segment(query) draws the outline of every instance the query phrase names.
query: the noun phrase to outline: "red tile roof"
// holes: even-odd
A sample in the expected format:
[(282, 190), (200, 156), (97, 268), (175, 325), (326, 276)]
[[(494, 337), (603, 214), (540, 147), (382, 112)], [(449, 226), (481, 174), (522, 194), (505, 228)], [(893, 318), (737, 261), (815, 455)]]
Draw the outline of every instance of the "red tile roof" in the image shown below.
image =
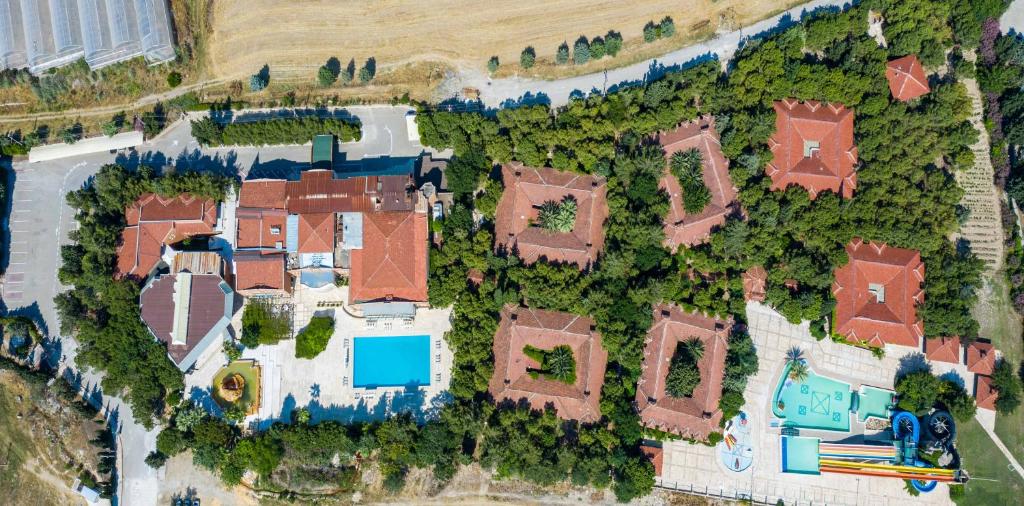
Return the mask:
[[(542, 409), (551, 404), (559, 417), (589, 423), (596, 422), (601, 418), (600, 398), (608, 356), (601, 343), (601, 336), (594, 328), (593, 320), (585, 316), (520, 307), (507, 306), (502, 309), (500, 323), (493, 342), (495, 361), (494, 370), (489, 386), (490, 394), (498, 401), (507, 399), (516, 402), (525, 399), (533, 409)], [(536, 363), (524, 354), (523, 349), (527, 344), (546, 351), (564, 344), (572, 348), (576, 364), (576, 382), (572, 385), (542, 377), (532, 378), (527, 368), (537, 367)]]
[[(552, 262), (576, 263), (582, 270), (594, 262), (604, 247), (604, 236), (603, 225), (608, 215), (606, 196), (607, 188), (605, 178), (598, 176), (577, 174), (548, 168), (529, 168), (518, 162), (511, 162), (501, 167), (505, 188), (497, 207), (495, 222), (495, 248), (516, 252), (528, 265), (543, 257)], [(565, 197), (571, 195), (577, 200), (578, 208), (575, 226), (571, 232), (561, 233), (547, 231), (531, 225), (538, 215), (538, 208), (547, 201), (559, 202)]]
[(247, 180), (242, 183), (239, 193), (238, 206), (242, 207), (276, 209), (285, 209), (287, 198), (287, 181), (283, 180)]
[(996, 357), (996, 351), (990, 342), (975, 341), (967, 345), (966, 350), (966, 364), (969, 371), (978, 374), (987, 375), (991, 375), (994, 370)]
[(930, 91), (926, 75), (920, 62), (915, 55), (908, 55), (888, 62), (886, 69), (886, 76), (892, 96), (900, 101), (908, 101), (926, 94)]
[(928, 360), (957, 364), (961, 363), (961, 345), (959, 337), (945, 337), (924, 339), (924, 351)]
[(237, 228), (236, 243), (236, 248), (285, 249), (287, 228), (286, 226), (287, 212), (282, 209), (264, 209), (239, 207), (236, 211)]
[(991, 377), (979, 374), (975, 376), (975, 391), (976, 407), (984, 409), (995, 411), (995, 403), (998, 398), (998, 393), (993, 386)]
[(657, 477), (662, 477), (664, 456), (663, 447), (649, 446), (645, 444), (640, 447), (641, 452), (649, 459), (654, 467), (654, 475)]
[(372, 212), (363, 214), (363, 248), (351, 250), (351, 261), (349, 299), (353, 302), (362, 302), (378, 300), (397, 300), (421, 302), (427, 301), (428, 226), (426, 214), (415, 212)]
[[(226, 325), (225, 307), (227, 299), (233, 297), (229, 288), (225, 291), (221, 286), (223, 279), (218, 275), (166, 274), (156, 278), (143, 289), (140, 296), (141, 318), (155, 338), (167, 345), (168, 354), (176, 364), (180, 363), (210, 331), (220, 324)], [(191, 276), (190, 290), (186, 297), (188, 302), (186, 322), (185, 343), (175, 345), (172, 334), (175, 323), (176, 299), (175, 294), (177, 278), (183, 275)]]
[[(636, 401), (642, 423), (646, 426), (692, 438), (703, 439), (711, 432), (716, 430), (723, 414), (718, 406), (722, 393), (722, 387), (729, 336), (733, 322), (686, 311), (675, 305), (661, 304), (654, 307), (654, 323), (647, 335), (641, 374), (637, 388)], [(670, 363), (678, 344), (694, 337), (699, 339), (704, 345), (704, 354), (697, 364), (702, 379), (690, 397), (674, 398), (666, 392), (666, 380)]]
[(126, 226), (122, 233), (120, 244), (117, 249), (117, 260), (114, 277), (120, 278), (129, 277), (143, 278), (149, 275), (161, 258), (163, 245), (172, 244), (194, 236), (213, 234), (217, 219), (217, 203), (211, 199), (202, 199), (186, 194), (171, 198), (161, 197), (155, 194), (148, 193), (141, 196), (125, 210)]
[(235, 251), (233, 259), (235, 275), (234, 281), (235, 289), (238, 293), (246, 296), (255, 295), (262, 295), (283, 294), (291, 291), (291, 284), (290, 277), (286, 270), (286, 259), (284, 253), (270, 253), (251, 250), (247, 251)]
[(812, 199), (821, 191), (830, 190), (846, 198), (852, 197), (856, 184), (856, 174), (853, 168), (857, 161), (857, 149), (854, 145), (853, 130), (853, 111), (839, 104), (825, 104), (815, 101), (800, 102), (795, 99), (787, 99), (773, 103), (776, 114), (776, 131), (768, 142), (774, 158), (766, 167), (766, 174), (772, 179), (771, 190), (784, 189), (793, 184), (801, 186), (809, 191)]
[(882, 243), (867, 242), (855, 237), (845, 248), (850, 262), (836, 270), (832, 291), (837, 301), (834, 326), (835, 332), (846, 337), (851, 341), (863, 342), (879, 347), (889, 344), (918, 347), (924, 334), (923, 325), (916, 312), (916, 305), (924, 303), (923, 285), (925, 270), (919, 251), (890, 247)]
[(741, 275), (743, 284), (744, 301), (752, 301), (761, 302), (765, 301), (766, 291), (767, 272), (763, 267), (758, 265), (750, 268)]
[(365, 212), (374, 210), (393, 211), (412, 211), (415, 204), (415, 194), (407, 190), (412, 182), (410, 176), (373, 176), (336, 179), (331, 170), (307, 170), (302, 172), (298, 181), (273, 180), (253, 180), (243, 181), (240, 192), (239, 203), (241, 207), (285, 209), (291, 214), (350, 212)]
[(657, 139), (669, 160), (673, 153), (696, 149), (701, 153), (703, 165), (703, 179), (711, 194), (711, 200), (701, 213), (688, 216), (683, 207), (682, 190), (678, 181), (667, 165), (659, 186), (670, 195), (670, 210), (664, 219), (665, 245), (674, 250), (681, 245), (690, 246), (705, 242), (713, 229), (724, 224), (737, 195), (728, 172), (728, 161), (722, 153), (714, 118), (710, 116), (704, 116), (696, 120), (679, 125), (676, 129), (659, 133)]
[(335, 214), (331, 213), (307, 213), (299, 215), (298, 226), (298, 253), (334, 253)]

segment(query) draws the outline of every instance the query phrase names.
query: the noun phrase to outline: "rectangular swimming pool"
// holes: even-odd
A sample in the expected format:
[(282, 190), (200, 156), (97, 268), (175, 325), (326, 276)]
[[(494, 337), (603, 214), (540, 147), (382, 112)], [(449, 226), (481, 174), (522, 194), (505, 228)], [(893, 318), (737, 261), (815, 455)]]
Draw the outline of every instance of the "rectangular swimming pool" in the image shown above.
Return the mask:
[(403, 386), (414, 387), (430, 385), (430, 337), (426, 335), (410, 336), (364, 337), (354, 338), (353, 379), (353, 386), (357, 388), (395, 387)]
[(820, 474), (819, 448), (820, 438), (793, 436), (781, 436), (782, 472), (788, 473), (811, 474)]

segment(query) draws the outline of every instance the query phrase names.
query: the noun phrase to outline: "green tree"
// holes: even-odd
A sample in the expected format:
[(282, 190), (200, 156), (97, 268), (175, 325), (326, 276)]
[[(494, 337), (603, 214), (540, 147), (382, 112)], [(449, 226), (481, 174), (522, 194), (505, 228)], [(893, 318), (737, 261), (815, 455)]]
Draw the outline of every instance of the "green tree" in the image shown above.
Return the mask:
[(590, 41), (590, 50), (592, 59), (597, 60), (602, 58), (606, 53), (606, 47), (604, 39), (601, 37), (596, 37)]
[(557, 48), (555, 60), (557, 65), (563, 65), (567, 63), (569, 59), (569, 48), (568, 43), (564, 42)]
[(525, 69), (529, 69), (533, 67), (535, 63), (536, 57), (535, 49), (531, 46), (527, 46), (521, 53), (520, 58), (520, 63), (521, 67)]
[(296, 358), (313, 359), (325, 350), (330, 339), (334, 332), (334, 319), (330, 317), (318, 316), (314, 316), (309, 323), (296, 337), (296, 347), (295, 354)]
[(609, 56), (614, 57), (621, 51), (623, 40), (621, 34), (610, 30), (605, 37), (605, 51)]
[(653, 23), (655, 22), (651, 21), (644, 26), (643, 31), (643, 38), (645, 42), (649, 43), (655, 41), (659, 36), (658, 30), (658, 26)]
[(498, 70), (500, 62), (497, 56), (492, 56), (487, 63), (487, 67), (488, 71), (492, 74)]
[(992, 375), (992, 385), (998, 394), (995, 404), (997, 412), (1003, 414), (1011, 414), (1019, 407), (1022, 387), (1020, 378), (1009, 361), (1004, 359), (997, 362)]
[(941, 391), (938, 401), (944, 405), (958, 423), (966, 423), (974, 417), (976, 410), (975, 399), (967, 392), (965, 388), (955, 381), (943, 380)]
[(924, 414), (933, 407), (938, 400), (943, 385), (942, 381), (926, 369), (909, 373), (898, 379), (895, 386), (899, 399), (898, 406), (902, 409), (917, 414)]
[(566, 196), (561, 202), (549, 201), (544, 202), (539, 209), (537, 221), (538, 226), (548, 231), (564, 233), (571, 232), (575, 224), (577, 213), (578, 205), (575, 199), (571, 196)]
[(700, 214), (711, 201), (711, 193), (704, 181), (702, 156), (697, 149), (689, 149), (689, 150), (673, 153), (670, 160), (670, 170), (679, 182), (682, 192), (683, 207), (687, 214)]
[(322, 87), (329, 87), (336, 81), (337, 77), (334, 73), (328, 66), (324, 65), (319, 68), (317, 76), (318, 84)]
[(175, 71), (173, 71), (167, 74), (167, 83), (170, 88), (175, 88), (181, 84), (182, 78), (181, 74)]
[(585, 36), (580, 36), (573, 45), (573, 60), (575, 64), (580, 65), (587, 63), (591, 57), (590, 46), (589, 42)]
[(662, 19), (658, 27), (659, 33), (659, 37), (663, 38), (667, 38), (672, 37), (675, 33), (675, 27), (674, 22), (671, 17), (666, 16), (666, 17)]
[(240, 341), (246, 347), (253, 348), (263, 344), (274, 344), (290, 336), (291, 330), (288, 315), (283, 313), (279, 308), (272, 307), (267, 301), (259, 299), (250, 299), (243, 312), (242, 321), (242, 333)]
[(360, 82), (365, 84), (369, 82), (375, 77), (376, 73), (376, 61), (373, 57), (367, 59), (363, 66), (359, 70), (359, 78)]

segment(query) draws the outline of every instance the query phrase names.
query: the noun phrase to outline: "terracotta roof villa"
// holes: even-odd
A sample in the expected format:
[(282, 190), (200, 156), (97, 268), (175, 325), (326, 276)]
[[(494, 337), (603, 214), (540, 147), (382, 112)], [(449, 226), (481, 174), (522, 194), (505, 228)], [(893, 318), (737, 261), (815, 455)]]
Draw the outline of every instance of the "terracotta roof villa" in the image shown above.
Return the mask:
[[(601, 416), (599, 401), (609, 354), (603, 348), (600, 334), (595, 331), (593, 320), (587, 317), (566, 313), (511, 306), (502, 308), (500, 323), (493, 342), (495, 361), (494, 372), (489, 385), (489, 391), (496, 401), (507, 400), (517, 402), (523, 399), (534, 409), (540, 410), (551, 404), (560, 418), (589, 423), (598, 421)], [(526, 345), (548, 351), (560, 345), (568, 345), (572, 350), (576, 365), (576, 381), (572, 385), (553, 379), (531, 374), (530, 370), (541, 366), (523, 352)]]
[(961, 364), (961, 343), (959, 337), (944, 337), (924, 339), (924, 352), (928, 360), (957, 364)]
[(832, 292), (837, 302), (833, 324), (835, 332), (854, 342), (863, 342), (880, 348), (886, 344), (921, 347), (920, 339), (924, 336), (923, 324), (916, 312), (916, 306), (924, 301), (923, 285), (925, 268), (918, 251), (887, 246), (883, 243), (868, 242), (855, 238), (845, 247), (850, 262), (835, 271), (835, 279), (832, 286)]
[(752, 301), (761, 302), (765, 301), (766, 293), (767, 271), (759, 265), (750, 268), (741, 275), (743, 286), (744, 299), (749, 302)]
[(970, 372), (983, 375), (991, 375), (994, 370), (996, 359), (996, 351), (991, 343), (982, 341), (975, 341), (966, 346), (966, 364)]
[(794, 184), (807, 189), (813, 200), (821, 191), (830, 190), (846, 198), (851, 198), (856, 187), (856, 173), (854, 169), (858, 157), (853, 136), (853, 111), (839, 104), (825, 104), (815, 101), (800, 102), (794, 98), (774, 102), (776, 117), (776, 131), (768, 142), (774, 158), (766, 165), (766, 174), (772, 179), (771, 190), (783, 190)]
[(234, 287), (236, 292), (244, 296), (263, 295), (280, 295), (291, 292), (292, 286), (291, 277), (286, 270), (286, 258), (284, 252), (265, 252), (250, 250), (241, 250), (235, 252), (233, 256), (234, 272)]
[(915, 55), (908, 55), (888, 62), (886, 69), (886, 76), (892, 96), (900, 101), (908, 101), (926, 94), (930, 91), (926, 75), (920, 62)]
[(284, 250), (287, 239), (287, 212), (282, 209), (265, 208), (249, 208), (239, 207), (236, 211), (237, 230), (235, 248), (240, 249), (257, 249)]
[[(495, 248), (499, 250), (515, 251), (528, 265), (542, 258), (552, 262), (576, 263), (582, 270), (594, 262), (604, 247), (604, 236), (603, 225), (608, 215), (606, 196), (607, 189), (605, 177), (578, 174), (547, 168), (530, 168), (519, 162), (511, 162), (501, 167), (505, 188), (497, 207), (495, 222)], [(539, 214), (539, 207), (549, 201), (560, 202), (568, 196), (575, 198), (577, 205), (577, 213), (574, 226), (570, 232), (552, 232), (533, 225)]]
[[(722, 386), (728, 343), (732, 322), (685, 311), (676, 305), (660, 304), (654, 308), (654, 324), (647, 334), (641, 373), (637, 388), (636, 401), (641, 420), (645, 426), (691, 438), (705, 439), (710, 432), (717, 430), (722, 414), (718, 406), (722, 393)], [(698, 338), (704, 345), (704, 352), (697, 364), (701, 378), (690, 397), (676, 398), (666, 393), (666, 381), (671, 361), (679, 344), (692, 338)]]
[(141, 294), (141, 318), (155, 338), (166, 344), (169, 357), (183, 371), (190, 369), (205, 350), (220, 339), (230, 323), (233, 310), (233, 292), (221, 276), (214, 274), (193, 274), (186, 271), (173, 274), (165, 274), (152, 279), (144, 288)]
[(125, 209), (126, 226), (122, 233), (120, 243), (117, 249), (117, 260), (115, 277), (120, 278), (129, 277), (144, 278), (148, 276), (161, 260), (164, 245), (172, 244), (195, 236), (212, 235), (218, 219), (218, 204), (212, 199), (202, 199), (184, 193), (175, 197), (167, 198), (151, 193), (146, 193)]
[(427, 302), (428, 227), (426, 214), (415, 212), (376, 212), (363, 214), (362, 248), (351, 250), (351, 270), (349, 298), (351, 302), (388, 301), (394, 300), (418, 302)]
[(995, 403), (998, 398), (998, 393), (993, 386), (991, 376), (979, 375), (975, 375), (975, 386), (974, 395), (976, 400), (976, 404), (978, 408), (995, 411)]
[(711, 200), (700, 214), (690, 215), (684, 211), (682, 190), (678, 178), (674, 176), (668, 166), (659, 184), (670, 196), (670, 210), (664, 219), (665, 245), (674, 250), (681, 245), (689, 246), (705, 242), (713, 229), (724, 224), (737, 194), (728, 173), (728, 162), (722, 153), (714, 118), (710, 116), (704, 116), (696, 120), (682, 124), (673, 130), (658, 133), (657, 139), (669, 160), (674, 153), (696, 149), (701, 155), (703, 171), (703, 180), (711, 195)]

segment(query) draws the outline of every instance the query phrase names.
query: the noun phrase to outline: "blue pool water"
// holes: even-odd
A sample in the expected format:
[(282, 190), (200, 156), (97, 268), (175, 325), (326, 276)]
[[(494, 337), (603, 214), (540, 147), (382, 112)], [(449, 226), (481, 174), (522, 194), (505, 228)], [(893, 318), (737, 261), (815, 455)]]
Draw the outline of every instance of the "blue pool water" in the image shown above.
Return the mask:
[(430, 384), (430, 337), (426, 335), (414, 336), (356, 337), (354, 341), (353, 387), (360, 388), (407, 386), (424, 386)]

